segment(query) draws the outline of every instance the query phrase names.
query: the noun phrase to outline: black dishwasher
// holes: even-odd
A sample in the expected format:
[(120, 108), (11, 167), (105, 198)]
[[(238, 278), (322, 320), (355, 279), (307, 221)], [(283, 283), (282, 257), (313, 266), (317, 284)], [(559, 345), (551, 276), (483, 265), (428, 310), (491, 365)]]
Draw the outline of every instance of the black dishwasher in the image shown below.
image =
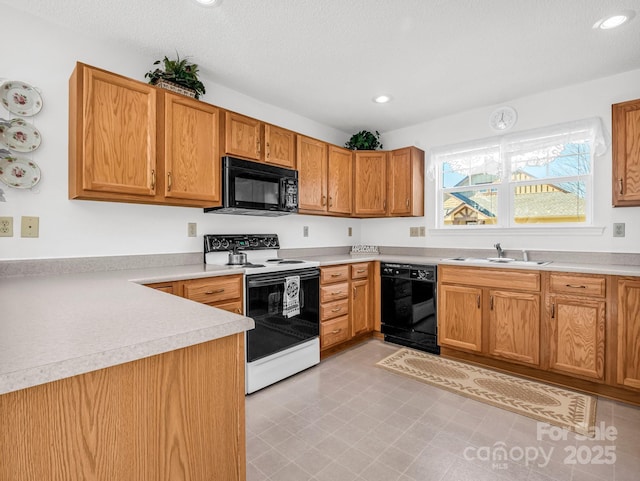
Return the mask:
[(423, 265), (388, 263), (381, 263), (381, 328), (385, 340), (391, 342), (436, 354), (440, 354), (440, 348), (437, 343), (437, 265)]

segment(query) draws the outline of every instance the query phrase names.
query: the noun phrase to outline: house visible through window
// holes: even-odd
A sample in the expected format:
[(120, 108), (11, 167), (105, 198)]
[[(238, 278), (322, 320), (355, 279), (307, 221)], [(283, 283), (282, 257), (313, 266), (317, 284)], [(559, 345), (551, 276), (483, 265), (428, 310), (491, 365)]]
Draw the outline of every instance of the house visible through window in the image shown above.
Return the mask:
[(436, 175), (438, 216), (438, 227), (471, 226), (517, 227), (527, 225), (591, 225), (593, 172), (593, 158), (606, 150), (599, 119), (588, 119), (529, 131), (439, 148), (432, 151), (430, 170)]

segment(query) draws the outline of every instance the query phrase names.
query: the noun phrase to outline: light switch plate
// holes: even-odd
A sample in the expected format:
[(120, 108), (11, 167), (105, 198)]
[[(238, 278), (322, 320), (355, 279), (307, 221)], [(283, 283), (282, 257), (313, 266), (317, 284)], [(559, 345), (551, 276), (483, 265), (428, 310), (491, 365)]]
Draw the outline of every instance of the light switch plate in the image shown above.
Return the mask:
[(39, 237), (39, 217), (23, 216), (21, 219), (21, 237), (26, 238), (35, 238)]
[(197, 237), (197, 223), (193, 222), (189, 222), (191, 223), (188, 223), (188, 237)]
[(307, 226), (303, 226), (303, 237), (309, 237), (309, 227)]
[(614, 223), (613, 226), (613, 237), (625, 237), (625, 223)]
[(13, 217), (0, 217), (0, 237), (13, 237)]

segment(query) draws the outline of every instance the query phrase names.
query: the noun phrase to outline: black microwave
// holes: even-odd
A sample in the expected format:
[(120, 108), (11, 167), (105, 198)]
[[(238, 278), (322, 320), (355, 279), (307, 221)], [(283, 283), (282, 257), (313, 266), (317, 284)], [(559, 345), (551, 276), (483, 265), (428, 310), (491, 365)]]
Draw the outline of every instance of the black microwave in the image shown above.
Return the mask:
[(298, 171), (226, 156), (222, 160), (222, 207), (204, 208), (205, 212), (246, 215), (279, 216), (298, 212)]

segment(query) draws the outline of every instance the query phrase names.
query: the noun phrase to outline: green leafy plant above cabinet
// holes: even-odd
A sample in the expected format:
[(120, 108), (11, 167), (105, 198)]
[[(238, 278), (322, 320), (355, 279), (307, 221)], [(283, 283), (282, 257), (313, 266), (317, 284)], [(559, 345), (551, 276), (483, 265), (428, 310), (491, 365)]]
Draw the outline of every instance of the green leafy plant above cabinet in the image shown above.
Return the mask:
[(380, 139), (380, 134), (376, 129), (375, 134), (365, 130), (363, 130), (353, 135), (345, 145), (346, 148), (353, 150), (375, 150), (379, 148), (382, 150), (383, 146), (379, 139)]
[(159, 67), (146, 73), (144, 78), (148, 78), (150, 84), (157, 85), (164, 81), (178, 85), (194, 92), (197, 100), (205, 91), (204, 84), (198, 79), (198, 65), (188, 62), (188, 57), (181, 59), (176, 52), (176, 60), (170, 59), (166, 56), (161, 60), (155, 61), (153, 65), (158, 65), (162, 63), (164, 69)]

